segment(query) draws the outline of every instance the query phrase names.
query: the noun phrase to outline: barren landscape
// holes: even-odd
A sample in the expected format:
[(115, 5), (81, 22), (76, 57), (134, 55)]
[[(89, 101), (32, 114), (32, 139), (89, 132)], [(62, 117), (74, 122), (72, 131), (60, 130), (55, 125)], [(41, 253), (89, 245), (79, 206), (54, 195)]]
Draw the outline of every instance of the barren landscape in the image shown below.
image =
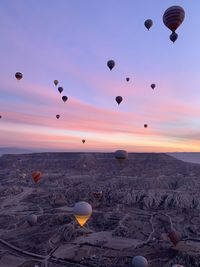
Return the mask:
[[(131, 266), (131, 261), (134, 255), (142, 255), (146, 257), (151, 267), (169, 267), (176, 263), (189, 267), (198, 267), (200, 260), (200, 218), (199, 214), (200, 204), (200, 165), (181, 161), (165, 154), (149, 153), (130, 153), (128, 159), (120, 165), (111, 153), (40, 153), (36, 154), (4, 155), (0, 158), (0, 205), (0, 267), (32, 267), (38, 266), (42, 267), (83, 266)], [(73, 207), (76, 202), (81, 200), (86, 201), (92, 205), (93, 213), (87, 224), (82, 229), (77, 223), (73, 215)], [(175, 229), (181, 232), (182, 240), (174, 247), (166, 234), (171, 229)], [(42, 171), (43, 175), (41, 180), (38, 184), (34, 184), (30, 173), (36, 170)], [(35, 214), (39, 217), (37, 224), (31, 227), (26, 219), (29, 214)], [(96, 199), (92, 193), (101, 189), (104, 196), (100, 199)]]

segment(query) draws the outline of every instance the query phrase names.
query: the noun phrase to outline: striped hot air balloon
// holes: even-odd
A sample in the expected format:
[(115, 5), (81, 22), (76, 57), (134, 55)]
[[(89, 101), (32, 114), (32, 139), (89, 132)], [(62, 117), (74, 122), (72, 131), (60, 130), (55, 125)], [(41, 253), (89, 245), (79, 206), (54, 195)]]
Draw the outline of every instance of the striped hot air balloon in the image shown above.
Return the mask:
[(38, 171), (32, 173), (32, 177), (35, 183), (39, 183), (38, 182), (40, 179), (42, 175), (42, 173)]
[[(173, 32), (171, 33), (175, 33), (175, 32), (180, 25), (181, 25), (184, 20), (185, 16), (185, 12), (183, 8), (179, 6), (173, 6), (169, 8), (165, 11), (165, 12), (163, 16), (163, 21), (166, 27), (170, 29)], [(178, 35), (176, 35), (176, 37), (177, 40), (178, 36)], [(172, 39), (175, 39), (175, 38), (170, 38), (173, 41)]]

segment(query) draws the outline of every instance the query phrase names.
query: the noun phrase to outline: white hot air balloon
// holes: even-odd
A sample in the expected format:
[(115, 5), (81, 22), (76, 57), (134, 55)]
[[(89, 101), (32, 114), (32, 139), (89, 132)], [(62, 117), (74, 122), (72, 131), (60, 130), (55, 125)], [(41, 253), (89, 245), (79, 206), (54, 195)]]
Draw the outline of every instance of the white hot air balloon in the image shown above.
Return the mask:
[(132, 260), (132, 266), (135, 267), (148, 267), (148, 262), (146, 258), (142, 256), (135, 256)]
[(90, 217), (92, 213), (92, 208), (90, 204), (86, 202), (82, 201), (79, 202), (75, 204), (73, 212), (76, 219), (81, 227), (87, 222)]

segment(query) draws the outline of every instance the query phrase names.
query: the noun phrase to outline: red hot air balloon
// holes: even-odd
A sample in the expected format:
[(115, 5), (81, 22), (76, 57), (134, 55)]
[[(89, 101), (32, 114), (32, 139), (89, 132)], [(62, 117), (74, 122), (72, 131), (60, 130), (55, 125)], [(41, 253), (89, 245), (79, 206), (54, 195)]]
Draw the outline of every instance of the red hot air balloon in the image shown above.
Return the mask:
[(85, 143), (85, 139), (84, 140), (83, 138), (82, 143)]
[(21, 80), (23, 78), (23, 74), (19, 72), (17, 72), (16, 71), (15, 76), (17, 80)]
[(115, 99), (118, 104), (119, 105), (122, 101), (123, 100), (122, 96), (117, 96)]
[(153, 21), (151, 19), (147, 19), (144, 23), (145, 27), (149, 30), (153, 25)]
[(107, 63), (108, 68), (111, 70), (113, 69), (115, 65), (115, 61), (113, 60), (109, 60)]
[[(185, 16), (185, 12), (183, 8), (179, 6), (173, 6), (169, 8), (165, 11), (165, 12), (163, 16), (163, 21), (166, 27), (170, 29), (173, 32), (171, 33), (175, 33), (176, 29), (181, 25), (184, 20)], [(171, 35), (170, 38), (174, 43), (178, 37), (178, 34), (174, 35)]]
[(181, 233), (177, 231), (174, 230), (172, 231), (168, 234), (168, 236), (170, 240), (173, 244), (175, 247), (181, 239)]
[(69, 99), (68, 98), (67, 96), (63, 96), (62, 98), (63, 102), (65, 102)]
[(41, 179), (42, 173), (38, 171), (32, 173), (32, 177), (35, 183), (39, 183), (37, 182)]

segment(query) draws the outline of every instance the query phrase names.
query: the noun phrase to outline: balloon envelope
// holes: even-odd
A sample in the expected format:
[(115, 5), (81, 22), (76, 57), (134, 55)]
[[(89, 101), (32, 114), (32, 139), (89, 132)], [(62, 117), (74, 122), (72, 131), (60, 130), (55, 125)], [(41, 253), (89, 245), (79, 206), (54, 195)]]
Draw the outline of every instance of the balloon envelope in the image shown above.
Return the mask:
[(168, 234), (168, 236), (170, 240), (173, 244), (175, 247), (181, 239), (181, 233), (177, 231), (174, 230), (172, 231)]
[(144, 23), (145, 27), (149, 30), (152, 26), (153, 25), (153, 21), (151, 19), (147, 19)]
[(144, 124), (144, 128), (147, 128), (149, 126), (146, 124)]
[(148, 266), (148, 262), (146, 258), (142, 256), (135, 256), (132, 260), (132, 266), (135, 267), (147, 267)]
[(101, 199), (103, 195), (103, 192), (101, 191), (94, 191), (93, 194), (94, 198), (99, 199)]
[(63, 90), (63, 88), (62, 87), (58, 87), (58, 90), (61, 94)]
[(177, 40), (178, 36), (179, 35), (175, 32), (172, 32), (171, 36), (170, 34), (170, 39), (173, 43)]
[(155, 89), (156, 85), (155, 84), (151, 84), (151, 88), (154, 89)]
[(85, 143), (85, 139), (84, 140), (83, 138), (82, 143)]
[(59, 82), (57, 81), (59, 80), (54, 80), (55, 87), (56, 86), (57, 86)]
[(23, 74), (19, 72), (18, 71), (15, 75), (15, 76), (17, 80), (21, 80), (23, 78)]
[(56, 118), (59, 119), (60, 117), (60, 115), (56, 115)]
[(68, 99), (68, 97), (67, 96), (63, 96), (62, 99), (65, 103)]
[(122, 101), (123, 100), (122, 96), (117, 96), (115, 99), (118, 104), (119, 105)]
[(120, 163), (124, 161), (124, 160), (128, 158), (128, 154), (127, 151), (123, 150), (119, 150), (115, 151), (115, 157)]
[(185, 16), (185, 12), (183, 8), (179, 6), (171, 6), (171, 7), (167, 9), (164, 13), (163, 17), (163, 21), (166, 27), (170, 29), (172, 32), (176, 31), (177, 28), (181, 25), (184, 20)]
[(113, 60), (109, 60), (107, 63), (108, 68), (111, 70), (113, 69), (115, 65), (115, 61)]
[(27, 222), (28, 222), (30, 226), (32, 226), (36, 225), (37, 221), (37, 215), (33, 214), (29, 215), (27, 217)]
[(41, 179), (42, 173), (38, 171), (32, 173), (32, 177), (35, 183), (36, 183)]
[(84, 226), (84, 225), (88, 220), (90, 217), (92, 213), (92, 208), (90, 204), (86, 202), (82, 201), (81, 201), (77, 203), (76, 203), (74, 207), (74, 212), (73, 210), (74, 215), (80, 226)]
[(128, 78), (127, 76), (126, 81), (129, 82), (130, 80), (129, 76)]

